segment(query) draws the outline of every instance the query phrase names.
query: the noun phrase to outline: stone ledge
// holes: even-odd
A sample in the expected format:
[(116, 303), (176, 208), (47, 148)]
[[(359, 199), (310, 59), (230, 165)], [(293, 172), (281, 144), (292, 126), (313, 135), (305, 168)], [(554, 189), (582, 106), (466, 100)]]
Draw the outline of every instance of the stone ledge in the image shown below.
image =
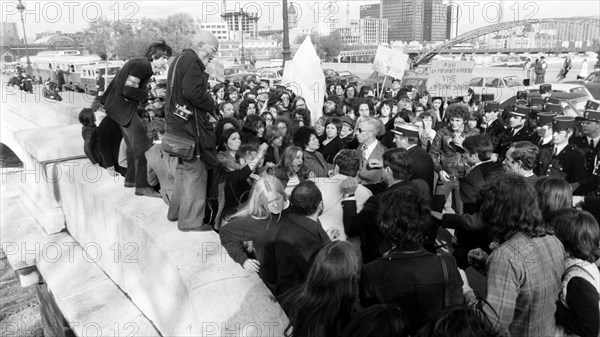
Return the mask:
[(167, 208), (162, 199), (134, 196), (134, 190), (124, 188), (122, 179), (110, 176), (105, 169), (98, 169), (99, 174), (92, 173), (86, 159), (68, 161), (75, 168), (66, 179), (58, 180), (59, 192), (68, 230), (84, 249), (93, 247), (102, 253), (97, 263), (106, 273), (154, 323), (163, 335), (191, 336), (204, 335), (209, 336), (232, 335), (281, 336), (288, 321), (286, 316), (265, 285), (255, 273), (248, 273), (230, 259), (215, 232), (179, 232), (176, 223), (166, 220)]
[(153, 325), (89, 257), (69, 234), (64, 232), (53, 235), (45, 235), (17, 197), (2, 199), (2, 247), (13, 270), (22, 270), (36, 266), (52, 293), (62, 313), (77, 336), (87, 336), (91, 335), (104, 336), (118, 335), (161, 336)]

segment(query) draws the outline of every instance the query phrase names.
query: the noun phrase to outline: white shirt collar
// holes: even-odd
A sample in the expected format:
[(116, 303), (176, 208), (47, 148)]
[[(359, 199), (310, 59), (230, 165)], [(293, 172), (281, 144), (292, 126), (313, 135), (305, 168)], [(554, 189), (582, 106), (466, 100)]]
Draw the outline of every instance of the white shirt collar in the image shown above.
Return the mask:
[(555, 147), (557, 150), (557, 154), (561, 153), (563, 150), (563, 149), (567, 147), (569, 143), (567, 142), (563, 143), (565, 144), (559, 145), (555, 145)]
[(365, 151), (365, 157), (368, 158), (369, 158), (371, 154), (374, 150), (379, 142), (377, 141), (376, 141), (369, 145), (368, 145)]
[(588, 136), (586, 136), (586, 137), (588, 144), (591, 142), (589, 141), (593, 139), (594, 143), (594, 147), (596, 147), (597, 146), (599, 141), (600, 141), (600, 134), (599, 136), (595, 138), (591, 138)]

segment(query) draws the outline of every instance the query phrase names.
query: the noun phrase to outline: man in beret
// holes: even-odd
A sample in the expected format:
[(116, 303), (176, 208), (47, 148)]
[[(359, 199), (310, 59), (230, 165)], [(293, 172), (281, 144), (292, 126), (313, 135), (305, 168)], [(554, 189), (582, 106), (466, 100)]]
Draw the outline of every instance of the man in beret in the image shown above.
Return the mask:
[(585, 168), (585, 160), (583, 154), (568, 142), (575, 129), (576, 122), (574, 117), (558, 116), (554, 117), (553, 128), (553, 139), (552, 137), (553, 146), (540, 149), (539, 161), (537, 171), (537, 176), (557, 176), (563, 178), (571, 184), (579, 181), (587, 176)]

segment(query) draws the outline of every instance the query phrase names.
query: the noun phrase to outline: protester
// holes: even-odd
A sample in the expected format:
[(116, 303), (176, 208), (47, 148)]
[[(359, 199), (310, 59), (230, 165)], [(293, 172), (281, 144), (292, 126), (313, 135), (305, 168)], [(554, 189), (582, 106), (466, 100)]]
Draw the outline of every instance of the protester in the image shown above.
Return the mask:
[(135, 187), (135, 195), (161, 197), (148, 183), (145, 153), (152, 145), (146, 135), (146, 131), (143, 126), (140, 119), (135, 112), (139, 104), (147, 101), (148, 95), (146, 87), (152, 75), (166, 67), (168, 59), (171, 55), (171, 48), (162, 40), (150, 44), (145, 53), (144, 57), (129, 60), (114, 77), (100, 100), (104, 106), (108, 116), (118, 123), (127, 146), (127, 175), (125, 181), (125, 187)]
[(331, 164), (327, 163), (321, 153), (317, 151), (320, 146), (316, 133), (312, 127), (301, 126), (296, 132), (294, 136), (294, 144), (304, 150), (304, 165), (310, 174), (316, 177), (329, 177), (329, 170), (332, 168)]
[(286, 195), (290, 195), (293, 188), (308, 178), (308, 171), (304, 166), (304, 152), (300, 147), (294, 146), (289, 146), (284, 151), (280, 161), (274, 172), (274, 176), (280, 180), (286, 191)]
[(317, 253), (311, 265), (304, 282), (284, 299), (285, 305), (288, 309), (289, 323), (284, 332), (284, 336), (303, 337), (320, 337), (339, 336), (346, 325), (351, 321), (355, 314), (358, 300), (358, 282), (361, 264), (360, 259), (353, 247), (349, 243), (341, 241), (333, 241), (325, 244)]
[(487, 274), (487, 292), (486, 301), (490, 304), (483, 309), (496, 330), (502, 334), (509, 333), (514, 336), (554, 336), (555, 324), (556, 300), (560, 290), (560, 279), (564, 269), (564, 249), (559, 240), (552, 233), (552, 229), (544, 223), (535, 188), (522, 177), (514, 175), (503, 175), (483, 190), (482, 195), (484, 201), (480, 210), (484, 221), (490, 228), (490, 233), (497, 246), (489, 256), (481, 249), (469, 251), (469, 260), (475, 267), (480, 268)]
[[(275, 238), (279, 230), (282, 211), (288, 207), (287, 199), (282, 184), (277, 180), (266, 177), (257, 180), (253, 187), (248, 200), (240, 209), (229, 218), (229, 222), (220, 229), (219, 233), (222, 244), (232, 259), (241, 265), (248, 271), (257, 272), (266, 285), (273, 291), (277, 278), (277, 272), (275, 258)], [(244, 250), (244, 242), (252, 241), (252, 251)]]
[[(331, 241), (327, 234), (323, 229), (318, 218), (323, 211), (323, 205), (321, 193), (313, 181), (303, 181), (294, 188), (290, 197), (290, 209), (291, 213), (281, 220), (280, 229), (276, 237), (276, 244), (277, 280), (275, 292), (279, 298), (304, 281), (311, 267), (311, 260), (313, 256), (322, 246)], [(289, 313), (291, 308), (284, 303), (284, 310)]]
[(562, 243), (566, 252), (565, 266), (566, 268), (562, 278), (562, 288), (557, 304), (556, 319), (560, 329), (573, 335), (584, 337), (597, 337), (600, 333), (600, 272), (594, 264), (600, 257), (600, 249), (598, 245), (600, 241), (600, 231), (598, 223), (589, 212), (575, 210), (565, 210), (556, 214), (552, 224), (558, 238)]
[(91, 108), (83, 108), (80, 112), (78, 117), (79, 121), (82, 125), (82, 136), (84, 140), (84, 152), (86, 156), (94, 165), (98, 165), (103, 166), (103, 160), (100, 149), (100, 137), (99, 137), (95, 119), (94, 112)]
[(415, 335), (418, 337), (500, 337), (501, 335), (494, 330), (483, 313), (479, 312), (479, 308), (460, 306), (458, 307), (445, 310), (435, 317)]
[(397, 304), (407, 313), (409, 322), (408, 331), (414, 333), (435, 315), (448, 307), (464, 303), (462, 288), (462, 280), (453, 258), (447, 254), (437, 255), (424, 250), (423, 243), (428, 235), (431, 224), (429, 200), (414, 186), (403, 185), (386, 194), (379, 206), (378, 224), (381, 232), (393, 245), (384, 255), (364, 265), (360, 282), (360, 294), (361, 304), (367, 307), (374, 304)]

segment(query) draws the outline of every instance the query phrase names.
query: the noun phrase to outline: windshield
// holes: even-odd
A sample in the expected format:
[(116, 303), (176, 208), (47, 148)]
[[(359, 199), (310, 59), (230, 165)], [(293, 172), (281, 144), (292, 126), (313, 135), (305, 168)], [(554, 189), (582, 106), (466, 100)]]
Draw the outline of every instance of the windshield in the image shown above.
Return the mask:
[(510, 76), (508, 77), (504, 77), (504, 79), (505, 83), (508, 88), (515, 87), (519, 86), (521, 83), (520, 79), (518, 77), (514, 76)]
[(570, 102), (577, 110), (580, 115), (582, 114), (585, 109), (585, 106), (588, 100), (588, 97), (581, 97), (579, 98), (578, 98), (570, 100)]

